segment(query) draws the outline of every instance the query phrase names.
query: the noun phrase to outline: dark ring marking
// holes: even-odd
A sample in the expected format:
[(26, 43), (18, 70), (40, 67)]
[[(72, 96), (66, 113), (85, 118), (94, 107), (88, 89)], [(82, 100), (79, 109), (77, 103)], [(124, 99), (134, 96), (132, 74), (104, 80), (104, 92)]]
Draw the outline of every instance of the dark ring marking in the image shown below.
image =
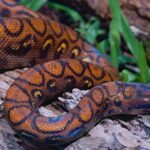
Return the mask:
[[(64, 128), (59, 130), (53, 131), (44, 131), (38, 128), (37, 124), (37, 120), (39, 116), (37, 115), (38, 116), (34, 116), (32, 120), (32, 128), (36, 130), (40, 133), (47, 134), (59, 134), (61, 132), (65, 131), (72, 123), (74, 119), (74, 116), (71, 117), (71, 119), (69, 119)], [(50, 118), (50, 117), (49, 116), (49, 118)]]
[[(25, 19), (26, 21), (29, 25), (34, 31), (36, 33), (41, 36), (44, 36), (45, 35), (47, 30), (47, 26), (45, 20), (42, 20), (42, 22), (44, 26), (43, 31), (41, 31), (41, 32), (36, 29), (35, 26), (36, 25), (33, 25), (32, 21), (30, 19), (26, 18)], [(40, 20), (41, 20), (41, 19), (40, 18)]]
[[(14, 19), (18, 21), (20, 25), (19, 30), (15, 32), (11, 32), (7, 27), (5, 23), (4, 19), (0, 18), (0, 23), (3, 27), (5, 31), (5, 33), (9, 36), (13, 37), (17, 37), (22, 33), (24, 26), (24, 25), (21, 19), (20, 18), (16, 18)], [(14, 20), (13, 18), (12, 20)]]
[(18, 15), (22, 15), (33, 18), (34, 16), (28, 12), (24, 10), (21, 10), (17, 11), (15, 15), (20, 16)]
[[(120, 87), (119, 89), (120, 83), (115, 82), (116, 87), (119, 87), (115, 89), (117, 89), (117, 91), (116, 92), (112, 94), (111, 92), (110, 94), (108, 87), (104, 85), (101, 85), (101, 86), (105, 91), (109, 97), (112, 97), (116, 95), (116, 93), (122, 92), (121, 91)], [(118, 84), (118, 85), (117, 86), (117, 84)], [(114, 85), (114, 87), (115, 87), (115, 86)]]
[(76, 107), (78, 111), (78, 113), (75, 113), (75, 115), (82, 124), (82, 126), (85, 126), (83, 125), (87, 123), (91, 121), (89, 120), (92, 120), (94, 112), (93, 111), (92, 106), (90, 102), (88, 102), (87, 105), (88, 105), (88, 109), (91, 109), (89, 110), (91, 113), (91, 117), (86, 121), (82, 119), (80, 115), (80, 111), (82, 111), (82, 110), (78, 104), (77, 107)]
[(42, 72), (38, 66), (36, 66), (31, 69), (35, 69), (33, 70), (38, 73), (41, 77), (42, 80), (41, 83), (37, 84), (31, 82), (26, 79), (21, 78), (21, 77), (17, 79), (18, 81), (23, 82), (32, 86), (36, 86), (39, 87), (44, 86), (45, 80), (44, 74)]
[[(80, 38), (78, 34), (72, 30), (68, 28), (65, 26), (64, 25), (64, 30), (66, 33), (69, 39), (72, 43), (76, 43)], [(70, 32), (74, 32), (72, 33), (74, 34), (76, 38), (74, 39), (73, 40), (70, 34)], [(70, 31), (69, 32), (69, 30), (70, 30)]]
[(56, 29), (53, 29), (53, 28), (50, 21), (49, 20), (47, 21), (49, 26), (56, 37), (61, 37), (62, 36), (64, 31), (62, 25), (59, 23), (56, 24), (59, 25), (60, 33), (58, 33), (54, 30)]
[(58, 78), (60, 78), (64, 75), (65, 69), (67, 62), (66, 61), (62, 61), (60, 60), (56, 62), (60, 65), (61, 65), (61, 70), (60, 74), (57, 74), (57, 75), (51, 72), (49, 72), (51, 71), (47, 69), (44, 64), (40, 64), (41, 68), (47, 73), (53, 77)]
[[(104, 94), (102, 90), (102, 89), (97, 87), (97, 88), (92, 89), (90, 93), (89, 94), (89, 98), (93, 100), (91, 101), (95, 103), (94, 104), (98, 107), (102, 106), (104, 102)], [(99, 90), (97, 91), (101, 92), (101, 96), (102, 94), (101, 98), (102, 97), (100, 101), (101, 102), (98, 102), (94, 99), (93, 94), (93, 93), (95, 90)]]
[(68, 67), (76, 76), (80, 76), (83, 75), (84, 71), (85, 73), (86, 68), (86, 64), (80, 61), (76, 61), (82, 66), (82, 68), (81, 72), (76, 72), (76, 68), (75, 70), (74, 66), (72, 67), (68, 62)]
[(14, 103), (24, 104), (28, 104), (30, 102), (28, 101), (19, 101), (15, 99), (11, 98), (13, 99), (5, 98), (5, 103), (9, 102)]
[(15, 123), (11, 121), (11, 122), (14, 126), (18, 126), (22, 124), (29, 118), (33, 115), (33, 111), (32, 110), (29, 106), (24, 105), (20, 105), (18, 106), (14, 106), (9, 109), (7, 113), (8, 113), (8, 117), (10, 121), (11, 120), (10, 115), (11, 111), (16, 110), (14, 109), (19, 109), (24, 108), (30, 110), (30, 113), (21, 120), (16, 123)]
[[(31, 105), (29, 106), (32, 106), (31, 96), (30, 95), (26, 89), (22, 87), (15, 83), (12, 85), (15, 85), (20, 91), (21, 89), (21, 93), (22, 92), (28, 97), (28, 101), (27, 102)], [(16, 100), (19, 104), (20, 102), (19, 100)], [(27, 100), (23, 100), (25, 101), (21, 101), (24, 102)]]
[[(87, 67), (92, 77), (94, 77), (95, 80), (102, 80), (105, 76), (106, 75), (105, 72), (104, 68), (101, 67), (101, 72), (101, 76), (97, 77), (99, 76), (95, 76), (94, 72), (91, 70), (90, 64), (87, 64)], [(98, 68), (99, 69), (100, 71), (100, 68)]]
[(17, 4), (16, 2), (10, 3), (6, 2), (5, 0), (1, 0), (4, 4), (10, 7), (14, 7), (18, 5)]

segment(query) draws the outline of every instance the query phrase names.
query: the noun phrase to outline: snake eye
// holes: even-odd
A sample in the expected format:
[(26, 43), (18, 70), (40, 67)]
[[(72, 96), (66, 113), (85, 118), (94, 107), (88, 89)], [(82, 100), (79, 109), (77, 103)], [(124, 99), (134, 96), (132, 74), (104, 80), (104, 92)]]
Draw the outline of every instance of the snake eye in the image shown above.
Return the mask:
[(49, 92), (53, 92), (53, 93), (57, 92), (57, 88), (56, 84), (54, 80), (49, 80), (47, 84), (47, 90), (48, 88)]
[(42, 91), (38, 89), (35, 89), (31, 91), (32, 94), (34, 98), (39, 98), (37, 99), (42, 100), (44, 95)]

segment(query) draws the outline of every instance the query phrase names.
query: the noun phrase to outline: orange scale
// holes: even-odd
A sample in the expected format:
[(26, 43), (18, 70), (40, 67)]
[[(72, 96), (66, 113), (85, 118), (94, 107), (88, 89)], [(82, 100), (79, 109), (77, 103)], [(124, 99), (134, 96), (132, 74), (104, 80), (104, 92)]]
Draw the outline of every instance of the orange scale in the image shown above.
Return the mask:
[(77, 33), (72, 30), (71, 29), (66, 27), (66, 31), (71, 41), (76, 41), (78, 38)]
[(118, 88), (115, 83), (111, 83), (110, 85), (109, 82), (107, 86), (107, 83), (105, 87), (110, 90), (108, 90), (110, 96), (112, 97), (113, 96), (117, 94), (118, 90)]
[[(13, 33), (18, 32), (20, 30), (21, 24), (17, 19), (15, 19), (11, 20), (13, 19), (7, 19), (7, 21), (5, 21), (5, 26), (6, 24), (7, 29)], [(13, 21), (13, 26), (12, 24)]]
[(88, 97), (84, 97), (84, 100), (83, 98), (79, 104), (80, 110), (80, 112), (79, 113), (81, 118), (85, 121), (89, 121), (90, 120), (92, 116), (91, 107), (89, 105), (90, 101), (93, 101)]
[(92, 118), (92, 112), (89, 106), (87, 107), (85, 107), (81, 109), (80, 113), (80, 117), (83, 121), (87, 122), (88, 121)]
[(45, 25), (42, 19), (30, 19), (30, 21), (32, 25), (37, 31), (41, 33), (44, 32), (45, 28)]
[(103, 72), (104, 74), (102, 67), (94, 65), (89, 64), (90, 72), (95, 78), (99, 78), (100, 80), (101, 76), (103, 79)]
[(70, 132), (71, 130), (75, 130), (74, 129), (82, 126), (82, 123), (77, 119), (79, 118), (74, 118), (69, 127), (69, 130), (66, 130), (66, 132)]
[(102, 104), (104, 96), (101, 90), (97, 88), (93, 90), (92, 93), (93, 100), (99, 105)]
[(84, 69), (82, 64), (84, 64), (79, 62), (80, 61), (75, 60), (71, 60), (67, 63), (69, 64), (69, 68), (75, 73), (77, 74), (81, 74), (82, 73)]
[[(112, 81), (112, 78), (107, 74), (109, 73), (105, 74), (104, 78), (101, 80), (101, 83), (106, 82)], [(117, 79), (116, 78), (116, 80), (117, 80)]]
[(25, 74), (21, 74), (23, 75), (19, 78), (25, 79), (30, 82), (30, 83), (39, 85), (39, 84), (43, 82), (43, 79), (41, 74), (33, 69), (29, 69)]
[(29, 108), (25, 107), (22, 106), (22, 107), (15, 108), (11, 110), (10, 109), (9, 117), (11, 122), (15, 124), (19, 123), (20, 122), (25, 118), (31, 114), (31, 110)]
[(61, 35), (62, 33), (62, 27), (60, 26), (61, 25), (56, 22), (52, 20), (50, 20), (50, 26), (53, 31), (56, 35)]
[(13, 99), (19, 102), (24, 101), (29, 101), (29, 97), (20, 89), (15, 85), (13, 85), (9, 91), (8, 91), (6, 99)]
[(69, 123), (68, 125), (69, 120), (70, 122), (71, 116), (69, 116), (63, 120), (55, 122), (52, 122), (48, 121), (48, 118), (42, 117), (38, 117), (36, 121), (36, 127), (40, 130), (44, 132), (57, 132), (63, 130), (69, 125), (71, 124)]
[[(18, 103), (12, 102), (12, 103), (9, 101), (5, 101), (4, 105), (4, 109), (6, 113), (12, 108), (15, 107), (19, 107), (20, 105), (20, 103)], [(25, 103), (24, 106), (30, 106), (29, 103)]]
[(64, 66), (63, 68), (62, 64), (56, 61), (51, 61), (50, 63), (46, 63), (44, 66), (47, 71), (48, 72), (53, 75), (58, 76), (62, 74), (63, 72)]

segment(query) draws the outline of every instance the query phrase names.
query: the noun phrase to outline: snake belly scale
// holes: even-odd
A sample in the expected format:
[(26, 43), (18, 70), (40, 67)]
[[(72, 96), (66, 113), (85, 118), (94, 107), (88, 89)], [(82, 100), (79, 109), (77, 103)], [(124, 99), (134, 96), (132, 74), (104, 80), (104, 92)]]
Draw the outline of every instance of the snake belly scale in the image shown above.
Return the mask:
[[(71, 142), (82, 136), (87, 132), (98, 122), (104, 117), (116, 114), (144, 114), (150, 112), (150, 85), (146, 84), (130, 83), (125, 83), (121, 82), (117, 71), (110, 63), (105, 55), (100, 53), (92, 46), (86, 42), (73, 30), (57, 22), (52, 20), (41, 14), (32, 11), (24, 7), (19, 5), (14, 0), (0, 0), (0, 7), (0, 67), (2, 70), (28, 66), (29, 67), (33, 66), (33, 67), (24, 72), (11, 86), (7, 93), (4, 105), (4, 109), (8, 120), (13, 128), (21, 138), (31, 142), (31, 143), (50, 144), (63, 144)], [(52, 100), (62, 93), (75, 87), (82, 89), (91, 89), (81, 100), (78, 105), (67, 113), (56, 117), (45, 117), (39, 114), (37, 110), (39, 106), (48, 99)]]

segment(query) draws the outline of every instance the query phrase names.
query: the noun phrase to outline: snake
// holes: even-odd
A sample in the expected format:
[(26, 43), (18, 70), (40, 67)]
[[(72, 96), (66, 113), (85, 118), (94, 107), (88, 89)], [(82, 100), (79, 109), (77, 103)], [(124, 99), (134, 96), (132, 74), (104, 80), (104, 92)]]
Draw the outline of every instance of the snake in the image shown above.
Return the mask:
[[(0, 0), (0, 69), (3, 70), (26, 67), (30, 67), (16, 79), (9, 89), (6, 95), (4, 105), (4, 110), (9, 123), (23, 141), (24, 140), (34, 144), (47, 145), (67, 144), (76, 140), (86, 133), (102, 119), (106, 117), (118, 114), (150, 114), (150, 84), (132, 83), (126, 83), (121, 81), (118, 71), (112, 64), (109, 59), (105, 54), (101, 53), (93, 46), (84, 40), (77, 32), (70, 28), (37, 12), (32, 11), (24, 6), (20, 5), (14, 0)], [(88, 93), (83, 97), (76, 107), (70, 110), (66, 113), (55, 117), (47, 117), (43, 116), (38, 112), (38, 108), (47, 101), (50, 103), (55, 100), (58, 96), (66, 91), (72, 90), (73, 88), (86, 89), (90, 89)]]

